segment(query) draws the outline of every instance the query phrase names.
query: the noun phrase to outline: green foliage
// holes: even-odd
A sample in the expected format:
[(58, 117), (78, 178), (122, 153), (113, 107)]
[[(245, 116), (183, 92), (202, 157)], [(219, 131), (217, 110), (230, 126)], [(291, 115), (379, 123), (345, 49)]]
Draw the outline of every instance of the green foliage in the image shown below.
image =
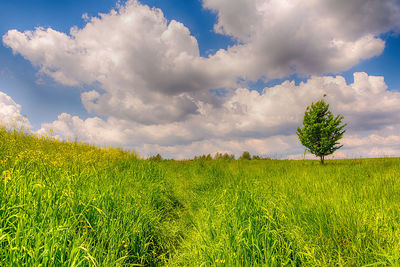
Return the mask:
[(269, 157), (264, 157), (257, 155), (253, 155), (252, 158), (252, 160), (271, 160), (271, 158)]
[(220, 160), (218, 159), (227, 160), (234, 160), (235, 158), (236, 157), (232, 154), (224, 153), (224, 154), (217, 152), (214, 157), (215, 160)]
[(194, 159), (196, 162), (197, 160), (204, 161), (209, 161), (213, 159), (211, 155), (212, 154), (208, 154), (208, 155), (195, 156)]
[(159, 154), (157, 154), (154, 156), (149, 157), (149, 160), (158, 162), (163, 160), (162, 156), (158, 153)]
[(49, 138), (38, 138), (19, 132), (8, 132), (0, 127), (0, 266), (247, 266), (400, 266), (400, 178), (400, 159), (392, 158), (353, 160), (333, 160), (325, 167), (313, 161), (259, 160), (234, 160), (160, 161), (142, 160), (134, 153), (112, 148), (105, 149), (74, 142), (62, 142)]
[(251, 156), (249, 152), (248, 151), (244, 151), (239, 159), (242, 160), (251, 160)]
[(301, 143), (306, 147), (308, 151), (317, 156), (320, 157), (320, 161), (323, 165), (325, 156), (332, 154), (338, 149), (342, 147), (338, 142), (342, 137), (345, 132), (344, 128), (347, 124), (342, 125), (343, 116), (339, 115), (335, 117), (329, 109), (329, 105), (323, 100), (314, 103), (306, 109), (303, 121), (303, 128), (297, 127), (297, 134)]

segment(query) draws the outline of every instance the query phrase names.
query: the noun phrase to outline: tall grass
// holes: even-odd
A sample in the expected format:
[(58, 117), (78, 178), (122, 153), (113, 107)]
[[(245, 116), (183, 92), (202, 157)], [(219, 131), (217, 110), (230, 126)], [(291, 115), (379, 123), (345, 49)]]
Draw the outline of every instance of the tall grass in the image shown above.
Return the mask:
[(313, 161), (250, 161), (210, 162), (200, 168), (201, 162), (177, 163), (172, 173), (185, 172), (185, 177), (192, 180), (186, 192), (194, 195), (193, 202), (200, 202), (193, 207), (193, 233), (185, 239), (179, 253), (170, 263), (179, 264), (190, 262), (194, 265), (224, 263), (230, 265), (242, 266), (265, 265), (271, 266), (282, 265), (365, 265), (369, 264), (388, 265), (399, 265), (400, 228), (400, 200), (399, 159), (373, 159), (371, 160), (353, 160), (331, 161), (324, 167)]
[(116, 149), (103, 149), (78, 143), (68, 143), (46, 138), (41, 139), (18, 132), (6, 132), (3, 128), (0, 132), (1, 161), (0, 170), (1, 175), (0, 192), (0, 265), (36, 265), (43, 264), (48, 266), (63, 265), (99, 265), (154, 264), (167, 258), (180, 238), (179, 231), (173, 232), (167, 226), (176, 219), (179, 210), (162, 170), (152, 162), (139, 160), (135, 154)]
[(219, 266), (344, 265), (400, 265), (400, 160), (392, 158), (327, 161), (324, 167), (316, 161), (242, 160), (151, 161), (139, 159), (136, 154), (112, 148), (105, 149), (76, 142), (62, 142), (49, 138), (39, 138), (16, 131), (0, 129), (0, 265), (89, 266), (163, 265), (176, 266)]

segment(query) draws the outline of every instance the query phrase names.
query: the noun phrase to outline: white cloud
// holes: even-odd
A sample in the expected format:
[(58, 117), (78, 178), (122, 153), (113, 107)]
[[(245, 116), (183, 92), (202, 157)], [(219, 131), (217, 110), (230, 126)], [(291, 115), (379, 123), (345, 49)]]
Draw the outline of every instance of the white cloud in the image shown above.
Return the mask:
[(205, 153), (225, 151), (239, 155), (245, 149), (254, 154), (271, 155), (275, 157), (284, 157), (290, 155), (301, 155), (304, 150), (299, 143), (295, 134), (296, 128), (301, 123), (305, 108), (313, 101), (317, 101), (327, 94), (326, 100), (331, 104), (331, 108), (334, 113), (344, 115), (348, 130), (343, 141), (345, 146), (339, 156), (354, 155), (361, 155), (358, 151), (365, 151), (365, 156), (374, 155), (385, 148), (388, 154), (400, 154), (400, 146), (388, 149), (391, 142), (397, 138), (400, 127), (400, 92), (389, 91), (382, 77), (369, 76), (365, 73), (354, 73), (354, 83), (348, 85), (342, 76), (311, 77), (307, 82), (298, 85), (288, 81), (270, 88), (266, 88), (260, 93), (243, 88), (238, 89), (223, 97), (219, 106), (211, 105), (198, 100), (199, 112), (184, 121), (162, 124), (152, 125), (111, 117), (105, 120), (96, 117), (85, 120), (65, 114), (61, 115), (57, 121), (42, 125), (44, 129), (52, 128), (58, 133), (92, 143), (118, 145), (137, 150), (143, 155), (151, 154), (152, 151), (163, 152), (167, 155), (182, 158)]
[[(95, 113), (111, 115), (147, 123), (162, 123), (183, 120), (189, 115), (197, 113), (197, 107), (189, 95), (194, 92), (222, 85), (220, 76), (205, 65), (205, 59), (200, 57), (197, 41), (183, 24), (173, 20), (168, 23), (160, 9), (152, 9), (135, 1), (128, 1), (126, 5), (98, 17), (92, 17), (83, 29), (72, 27), (69, 35), (51, 29), (37, 28), (33, 31), (20, 32), (13, 29), (3, 36), (4, 44), (39, 68), (41, 73), (48, 75), (61, 84), (75, 86), (98, 84), (102, 91), (86, 93), (82, 96), (83, 104)], [(93, 102), (95, 94), (97, 103)]]
[(380, 34), (392, 31), (398, 31), (400, 27), (400, 6), (397, 0), (377, 1), (354, 0), (348, 1), (290, 0), (239, 0), (235, 1), (225, 0), (203, 0), (203, 6), (214, 11), (218, 14), (218, 21), (214, 28), (216, 32), (231, 36), (241, 43), (226, 50), (221, 50), (214, 57), (215, 61), (227, 66), (235, 73), (244, 78), (255, 80), (263, 76), (270, 78), (284, 77), (291, 73), (314, 74), (335, 73), (348, 69), (363, 60), (381, 54), (385, 46), (385, 42), (379, 38)]
[(40, 134), (44, 134), (51, 129), (59, 138), (64, 139), (68, 138), (73, 139), (78, 138), (92, 144), (105, 145), (121, 145), (124, 141), (122, 138), (123, 132), (117, 126), (113, 120), (105, 121), (97, 117), (87, 119), (83, 120), (76, 116), (72, 116), (66, 113), (62, 113), (57, 120), (51, 123), (46, 123), (42, 124), (42, 128), (36, 133)]
[(21, 109), (20, 105), (16, 104), (11, 97), (4, 93), (0, 91), (0, 126), (4, 126), (8, 129), (21, 129), (28, 130), (31, 128), (31, 124), (27, 118), (21, 114)]
[[(47, 75), (63, 85), (92, 87), (95, 89), (81, 93), (82, 104), (94, 117), (85, 120), (65, 113), (61, 114), (56, 121), (42, 125), (41, 133), (51, 127), (58, 135), (104, 145), (120, 145), (146, 154), (152, 151), (162, 151), (168, 156), (184, 157), (216, 151), (225, 151), (239, 154), (243, 149), (258, 154), (270, 154), (280, 156), (301, 154), (303, 150), (294, 134), (301, 122), (305, 107), (326, 93), (334, 112), (343, 114), (349, 125), (349, 136), (360, 142), (360, 146), (344, 148), (341, 153), (355, 153), (368, 146), (375, 154), (388, 146), (381, 142), (364, 141), (374, 135), (387, 140), (398, 135), (400, 110), (400, 93), (388, 91), (383, 78), (356, 72), (354, 84), (347, 84), (342, 76), (312, 76), (306, 83), (297, 84), (287, 81), (259, 93), (236, 85), (240, 81), (277, 78), (294, 73), (307, 75), (340, 72), (353, 66), (360, 61), (380, 54), (386, 46), (379, 34), (400, 30), (400, 10), (397, 1), (336, 1), (236, 0), (203, 0), (204, 7), (217, 11), (218, 21), (215, 27), (216, 32), (232, 36), (238, 43), (205, 58), (200, 56), (197, 41), (183, 24), (174, 20), (168, 22), (160, 9), (153, 9), (134, 0), (129, 0), (126, 4), (98, 17), (82, 16), (88, 23), (81, 29), (72, 27), (69, 34), (43, 28), (22, 32), (11, 30), (3, 36), (3, 43), (38, 67), (40, 73)], [(225, 87), (226, 96), (217, 96), (208, 90)], [(392, 147), (393, 154), (400, 150)]]
[(70, 86), (95, 85), (101, 89), (96, 92), (92, 91), (82, 93), (82, 103), (91, 113), (147, 124), (169, 123), (186, 120), (200, 112), (196, 98), (207, 95), (208, 89), (223, 88), (235, 88), (238, 79), (253, 80), (283, 77), (291, 73), (310, 74), (321, 74), (327, 72), (338, 72), (357, 64), (360, 60), (378, 55), (383, 51), (385, 44), (377, 35), (398, 29), (400, 15), (399, 6), (389, 0), (382, 4), (372, 1), (348, 1), (337, 5), (330, 1), (283, 1), (239, 0), (234, 2), (226, 0), (203, 0), (204, 6), (218, 12), (218, 22), (215, 28), (217, 32), (233, 36), (239, 43), (227, 49), (222, 49), (207, 58), (200, 57), (197, 40), (183, 24), (174, 20), (168, 22), (160, 9), (149, 8), (135, 0), (131, 0), (108, 13), (89, 18), (87, 14), (82, 16), (88, 23), (81, 29), (72, 26), (69, 34), (43, 28), (22, 32), (11, 30), (3, 36), (4, 44), (39, 68), (40, 73), (50, 76), (59, 83)]

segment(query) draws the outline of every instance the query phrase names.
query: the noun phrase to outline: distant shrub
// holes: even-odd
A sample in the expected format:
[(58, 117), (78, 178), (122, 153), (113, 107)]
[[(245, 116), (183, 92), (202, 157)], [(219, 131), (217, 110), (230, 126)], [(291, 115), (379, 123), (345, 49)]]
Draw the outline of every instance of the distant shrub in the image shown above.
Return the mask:
[(252, 160), (271, 160), (271, 158), (266, 156), (262, 156), (254, 155), (252, 156)]
[(236, 157), (232, 154), (224, 153), (224, 154), (217, 152), (214, 157), (214, 159), (219, 160), (217, 159), (230, 160), (234, 160), (235, 158)]
[(251, 160), (251, 156), (249, 152), (248, 151), (244, 151), (242, 155), (239, 159), (244, 160)]
[(195, 155), (194, 160), (212, 160), (212, 158), (211, 154), (209, 154), (207, 155), (196, 156)]
[(149, 157), (149, 160), (154, 161), (158, 161), (156, 162), (161, 161), (163, 160), (163, 159), (161, 155), (159, 154), (157, 154), (157, 155)]

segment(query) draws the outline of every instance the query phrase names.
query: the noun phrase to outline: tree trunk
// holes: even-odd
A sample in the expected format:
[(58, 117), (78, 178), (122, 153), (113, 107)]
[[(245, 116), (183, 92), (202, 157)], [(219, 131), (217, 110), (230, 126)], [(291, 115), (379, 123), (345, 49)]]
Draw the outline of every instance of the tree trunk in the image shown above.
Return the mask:
[(324, 156), (320, 156), (320, 163), (323, 164), (324, 164)]

